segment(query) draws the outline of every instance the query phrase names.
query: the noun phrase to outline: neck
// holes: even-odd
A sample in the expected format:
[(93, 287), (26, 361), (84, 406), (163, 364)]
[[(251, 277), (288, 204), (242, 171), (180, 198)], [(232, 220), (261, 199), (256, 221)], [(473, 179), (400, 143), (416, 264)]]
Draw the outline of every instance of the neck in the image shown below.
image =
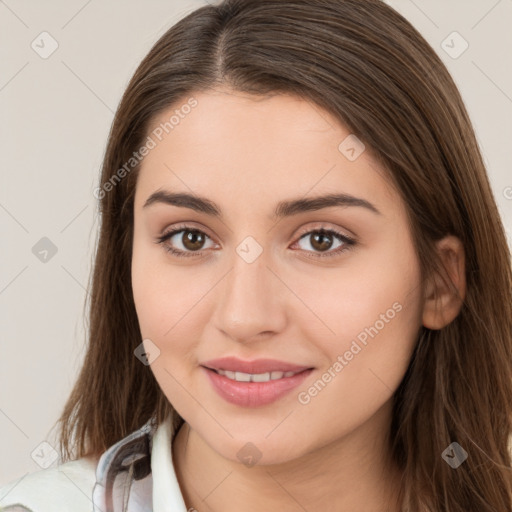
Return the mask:
[(180, 429), (172, 442), (173, 462), (182, 493), (188, 510), (233, 512), (241, 510), (248, 512), (259, 512), (265, 510), (307, 511), (322, 510), (328, 512), (400, 512), (398, 501), (401, 473), (392, 461), (389, 449), (389, 431), (391, 407), (389, 402), (369, 420), (348, 435), (298, 458), (278, 464), (248, 466), (222, 457), (214, 450), (186, 423)]

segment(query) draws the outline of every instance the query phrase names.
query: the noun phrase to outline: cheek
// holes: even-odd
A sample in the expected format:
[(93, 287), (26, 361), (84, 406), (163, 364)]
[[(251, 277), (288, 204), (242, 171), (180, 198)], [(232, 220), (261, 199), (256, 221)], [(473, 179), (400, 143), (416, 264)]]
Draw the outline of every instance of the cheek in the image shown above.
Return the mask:
[[(294, 291), (301, 300), (302, 314), (297, 309), (294, 319), (299, 322), (306, 338), (313, 340), (321, 338), (327, 353), (332, 356), (342, 350), (348, 350), (352, 340), (358, 338), (364, 341), (365, 337), (371, 339), (367, 329), (375, 334), (374, 325), (379, 333), (377, 338), (385, 340), (391, 337), (409, 339), (420, 323), (420, 277), (418, 265), (412, 253), (403, 251), (399, 254), (383, 250), (355, 254), (339, 267), (300, 273), (300, 277), (290, 274), (284, 279), (294, 283)], [(403, 242), (396, 247), (404, 247)], [(304, 304), (309, 311), (304, 312)]]
[(176, 366), (176, 361), (193, 352), (201, 337), (201, 330), (210, 316), (208, 291), (214, 286), (215, 276), (211, 276), (211, 271), (205, 270), (199, 273), (196, 266), (174, 266), (166, 260), (168, 254), (160, 247), (148, 249), (134, 246), (132, 265), (132, 288), (136, 310), (142, 337), (151, 339), (159, 348), (162, 356), (155, 365), (164, 363), (166, 367)]
[(323, 402), (326, 407), (341, 396), (348, 396), (343, 407), (346, 414), (361, 407), (370, 408), (384, 402), (398, 386), (404, 375), (410, 360), (421, 324), (421, 287), (419, 267), (409, 240), (396, 240), (377, 253), (373, 252), (352, 260), (357, 263), (329, 270), (330, 274), (318, 280), (318, 275), (303, 275), (297, 282), (297, 293), (316, 315), (296, 315), (306, 339), (313, 341), (324, 355), (324, 371), (331, 370), (337, 377), (333, 379), (326, 375), (325, 380), (330, 391), (323, 391), (318, 404)]
[(143, 338), (150, 338), (157, 337), (165, 328), (165, 317), (164, 312), (167, 308), (167, 304), (162, 304), (162, 289), (163, 281), (158, 279), (159, 271), (153, 263), (151, 252), (142, 247), (141, 243), (137, 242), (137, 236), (133, 248), (131, 274), (133, 297), (140, 327)]
[(366, 295), (361, 293), (353, 302), (349, 298), (337, 300), (335, 306), (326, 304), (330, 309), (326, 309), (325, 319), (337, 335), (315, 336), (311, 329), (310, 340), (316, 340), (317, 345), (327, 357), (324, 366), (318, 370), (317, 379), (297, 391), (299, 402), (304, 408), (305, 417), (316, 416), (329, 425), (325, 436), (338, 436), (341, 429), (348, 432), (364, 422), (390, 400), (405, 375), (416, 342), (420, 321), (418, 310), (420, 296), (406, 286), (397, 286), (378, 291), (373, 290)]
[(135, 305), (142, 336), (150, 338), (162, 338), (184, 313), (186, 298), (191, 289), (190, 285), (187, 287), (182, 273), (166, 263), (166, 253), (163, 247), (149, 242), (138, 235), (135, 230), (131, 272), (132, 278), (132, 288)]
[(182, 383), (190, 381), (190, 370), (196, 366), (196, 348), (201, 336), (199, 329), (203, 320), (198, 318), (202, 309), (193, 305), (206, 304), (201, 298), (207, 292), (197, 285), (201, 280), (191, 280), (190, 270), (173, 267), (165, 263), (164, 258), (153, 251), (139, 250), (134, 247), (132, 266), (132, 283), (134, 300), (142, 338), (148, 339), (158, 347), (159, 356), (151, 362), (150, 368), (157, 382), (169, 401), (178, 412), (190, 416), (192, 412), (191, 408), (190, 395), (184, 391)]

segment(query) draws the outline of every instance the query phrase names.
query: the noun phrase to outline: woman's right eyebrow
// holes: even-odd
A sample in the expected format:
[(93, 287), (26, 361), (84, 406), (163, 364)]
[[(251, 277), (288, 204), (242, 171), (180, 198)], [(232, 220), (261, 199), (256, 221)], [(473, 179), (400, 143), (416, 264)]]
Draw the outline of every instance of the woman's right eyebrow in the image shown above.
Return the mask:
[[(310, 211), (314, 211), (331, 207), (362, 207), (378, 215), (383, 215), (374, 205), (365, 199), (356, 197), (345, 193), (340, 193), (306, 198), (301, 198), (282, 201), (278, 203), (272, 215), (269, 216), (271, 220), (291, 216)], [(154, 204), (161, 203), (179, 207), (189, 208), (196, 211), (222, 219), (223, 217), (220, 207), (212, 201), (204, 197), (193, 194), (182, 192), (172, 192), (164, 190), (157, 190), (148, 197), (143, 206), (144, 209)]]

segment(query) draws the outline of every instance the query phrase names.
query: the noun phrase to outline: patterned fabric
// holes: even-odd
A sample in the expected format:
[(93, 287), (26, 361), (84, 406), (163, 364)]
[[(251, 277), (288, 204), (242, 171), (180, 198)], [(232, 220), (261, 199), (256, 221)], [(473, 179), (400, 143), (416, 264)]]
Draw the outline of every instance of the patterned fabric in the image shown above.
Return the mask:
[(171, 425), (169, 420), (157, 427), (153, 417), (143, 426), (106, 450), (96, 465), (92, 460), (80, 459), (23, 476), (19, 480), (0, 487), (0, 512), (188, 512), (185, 505), (173, 466), (171, 444)]
[(145, 425), (108, 449), (99, 460), (96, 472), (96, 481), (92, 494), (94, 507), (92, 512), (152, 512), (152, 494), (153, 484), (151, 470), (151, 458), (152, 438), (156, 428), (154, 420), (150, 419)]

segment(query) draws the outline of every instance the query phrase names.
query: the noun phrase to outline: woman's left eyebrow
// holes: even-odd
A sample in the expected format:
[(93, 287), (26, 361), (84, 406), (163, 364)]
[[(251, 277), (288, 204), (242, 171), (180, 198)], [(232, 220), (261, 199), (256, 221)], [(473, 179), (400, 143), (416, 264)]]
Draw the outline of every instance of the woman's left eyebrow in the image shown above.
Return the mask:
[[(383, 215), (374, 205), (365, 199), (356, 197), (348, 194), (340, 193), (313, 197), (309, 198), (302, 198), (282, 201), (278, 203), (270, 219), (273, 220), (298, 214), (305, 212), (318, 210), (331, 207), (362, 207), (378, 215)], [(158, 190), (150, 195), (142, 207), (145, 208), (157, 203), (162, 203), (180, 207), (189, 208), (202, 213), (222, 219), (223, 217), (220, 207), (212, 201), (204, 197), (193, 194), (182, 192), (172, 192), (164, 190)]]

